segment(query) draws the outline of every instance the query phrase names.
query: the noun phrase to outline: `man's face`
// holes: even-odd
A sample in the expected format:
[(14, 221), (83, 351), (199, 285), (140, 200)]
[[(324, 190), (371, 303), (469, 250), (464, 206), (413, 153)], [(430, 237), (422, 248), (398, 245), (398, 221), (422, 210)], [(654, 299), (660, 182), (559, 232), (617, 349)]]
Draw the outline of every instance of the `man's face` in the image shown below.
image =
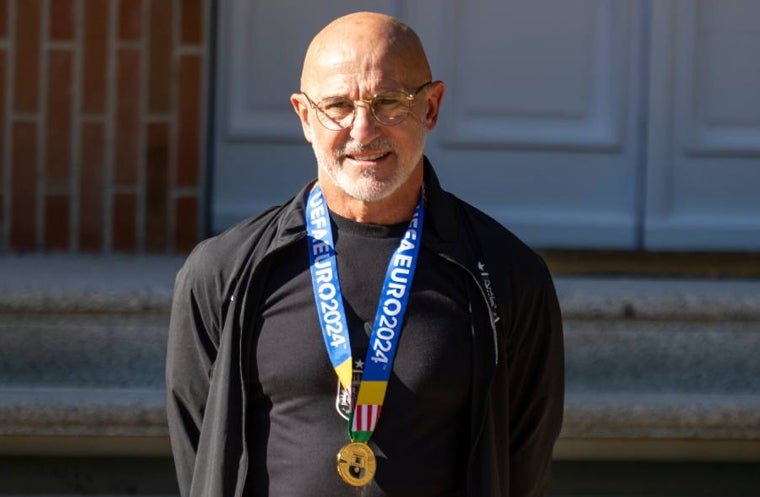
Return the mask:
[[(414, 172), (421, 167), (426, 135), (435, 123), (429, 119), (429, 94), (432, 87), (427, 87), (417, 95), (410, 114), (402, 123), (392, 126), (383, 125), (376, 121), (366, 103), (357, 103), (353, 123), (346, 128), (336, 131), (327, 129), (319, 121), (315, 112), (304, 98), (299, 113), (307, 140), (311, 142), (318, 163), (321, 181), (329, 180), (350, 197), (366, 202), (373, 202), (386, 199), (407, 183)], [(394, 57), (369, 53), (365, 55), (355, 50), (338, 50), (323, 64), (317, 67), (306, 93), (316, 103), (327, 97), (341, 96), (352, 100), (371, 99), (375, 94), (390, 90), (403, 90), (409, 94), (428, 81), (418, 81), (419, 77), (405, 74), (401, 64), (395, 62)]]

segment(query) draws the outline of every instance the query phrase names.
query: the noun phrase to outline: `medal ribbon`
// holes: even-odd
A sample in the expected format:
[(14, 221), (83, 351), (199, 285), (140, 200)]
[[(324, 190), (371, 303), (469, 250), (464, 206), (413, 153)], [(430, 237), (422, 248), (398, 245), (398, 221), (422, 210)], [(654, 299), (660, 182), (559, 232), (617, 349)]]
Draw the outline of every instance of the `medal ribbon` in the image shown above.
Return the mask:
[[(356, 400), (350, 399), (354, 407), (349, 418), (348, 430), (350, 439), (357, 442), (367, 442), (373, 433), (382, 408), (396, 352), (410, 290), (419, 254), (424, 213), (423, 201), (421, 197), (403, 237), (390, 259), (382, 289)], [(330, 219), (321, 189), (317, 183), (309, 194), (306, 207), (306, 218), (311, 274), (316, 306), (325, 343), (330, 360), (342, 386), (347, 392), (352, 393), (352, 359), (348, 327), (340, 287)]]

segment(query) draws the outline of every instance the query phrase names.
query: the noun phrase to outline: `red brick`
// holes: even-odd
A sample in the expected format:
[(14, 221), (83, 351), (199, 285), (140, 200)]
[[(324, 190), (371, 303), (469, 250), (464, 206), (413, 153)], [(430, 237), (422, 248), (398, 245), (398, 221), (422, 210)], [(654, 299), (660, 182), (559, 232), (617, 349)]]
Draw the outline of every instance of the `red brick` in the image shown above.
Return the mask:
[(105, 149), (104, 124), (91, 122), (82, 124), (81, 131), (80, 155), (81, 159), (79, 185), (79, 250), (89, 252), (100, 251), (103, 247), (103, 229), (104, 193), (105, 188), (104, 181), (104, 153)]
[(178, 144), (177, 185), (183, 187), (194, 187), (198, 185), (199, 177), (199, 164), (201, 123), (200, 122), (202, 65), (200, 57), (196, 55), (181, 56), (180, 63), (180, 72), (178, 84), (179, 99), (178, 120)]
[(33, 250), (36, 248), (37, 178), (36, 166), (37, 158), (37, 124), (26, 122), (17, 122), (12, 124), (12, 164), (10, 230), (10, 242), (12, 250), (23, 251)]
[(48, 186), (61, 187), (69, 187), (70, 173), (70, 158), (72, 78), (73, 55), (67, 51), (51, 50), (48, 54), (48, 75), (49, 81), (47, 93), (46, 156), (46, 180)]
[(135, 252), (137, 247), (136, 238), (137, 205), (136, 196), (133, 194), (115, 194), (113, 198), (113, 228), (112, 237), (114, 250), (120, 252)]
[(74, 35), (73, 10), (73, 5), (72, 0), (55, 0), (50, 3), (50, 38), (53, 40), (72, 40)]
[(44, 249), (52, 251), (60, 251), (69, 249), (70, 210), (70, 199), (68, 195), (48, 195), (45, 200), (44, 215)]
[(168, 150), (169, 132), (168, 125), (164, 123), (152, 123), (147, 126), (146, 175), (146, 231), (145, 235), (146, 245), (146, 250), (152, 252), (162, 252), (167, 250), (168, 188), (169, 155)]
[(181, 5), (181, 43), (186, 44), (200, 44), (203, 40), (203, 25), (204, 17), (202, 0), (182, 0)]
[(135, 40), (139, 39), (142, 32), (142, 0), (121, 0), (119, 4), (119, 38), (122, 40)]
[(114, 172), (114, 182), (118, 185), (134, 186), (137, 181), (138, 149), (139, 137), (139, 109), (140, 97), (139, 86), (140, 64), (140, 55), (138, 50), (124, 49), (118, 51), (117, 68), (117, 92)]
[(100, 113), (105, 111), (106, 105), (106, 98), (108, 31), (108, 19), (109, 15), (108, 0), (84, 0), (84, 36), (83, 59), (83, 75), (82, 111), (86, 113)]
[[(6, 114), (6, 86), (7, 64), (7, 54), (5, 50), (0, 50), (0, 116), (4, 116), (0, 120), (0, 122), (4, 123), (4, 117)], [(4, 157), (5, 145), (4, 139), (5, 137), (5, 133), (0, 132), (0, 192), (2, 192), (4, 176), (2, 173), (3, 165), (2, 157)], [(2, 222), (0, 222), (0, 226), (2, 226)]]
[(173, 40), (172, 31), (173, 24), (172, 19), (172, 2), (164, 0), (151, 0), (150, 9), (150, 33), (148, 71), (148, 110), (155, 113), (168, 112), (170, 108), (170, 90), (172, 67)]
[(198, 226), (199, 216), (199, 203), (197, 197), (181, 197), (176, 200), (176, 213), (175, 248), (177, 252), (184, 253), (189, 253), (199, 240)]
[(5, 39), (8, 35), (8, 0), (0, 0), (0, 39)]
[(14, 73), (14, 86), (15, 90), (14, 103), (14, 109), (19, 112), (37, 112), (39, 103), (38, 90), (39, 72), (41, 13), (40, 0), (24, 0), (16, 3), (17, 7), (16, 38), (15, 42), (16, 54), (16, 65)]

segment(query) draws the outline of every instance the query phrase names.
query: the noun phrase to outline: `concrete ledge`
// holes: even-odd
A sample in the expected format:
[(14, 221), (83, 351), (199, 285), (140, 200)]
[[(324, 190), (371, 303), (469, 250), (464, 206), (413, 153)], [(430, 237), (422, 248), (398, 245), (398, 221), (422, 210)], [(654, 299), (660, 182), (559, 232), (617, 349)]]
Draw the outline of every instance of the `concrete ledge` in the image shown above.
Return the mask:
[(28, 456), (39, 457), (43, 456), (64, 457), (168, 457), (172, 454), (168, 436), (116, 436), (70, 435), (43, 436), (33, 435), (0, 435), (0, 456)]
[(127, 389), (163, 388), (168, 320), (168, 313), (130, 312), (82, 313), (53, 312), (45, 313), (27, 311), (0, 314), (0, 388), (18, 388)]
[(68, 255), (40, 255), (20, 256), (6, 255), (0, 257), (0, 311), (11, 312), (35, 311), (46, 312), (124, 312), (169, 311), (175, 276), (184, 261), (184, 257), (170, 256), (112, 256)]
[[(756, 396), (708, 395), (633, 395), (568, 392), (562, 436), (569, 439), (627, 439), (760, 440), (760, 399)], [(153, 437), (167, 436), (164, 391), (150, 389), (27, 389), (0, 389), (0, 436), (62, 436)]]
[(612, 393), (591, 392), (587, 393), (568, 392), (562, 437), (572, 439), (669, 439), (692, 440), (760, 440), (760, 396), (682, 394)]
[[(31, 255), (27, 256), (5, 255), (0, 257), (0, 310), (91, 311), (121, 311), (168, 310), (175, 276), (185, 259), (180, 256), (151, 256)], [(760, 279), (639, 278), (625, 277), (557, 277), (555, 280), (564, 315), (568, 318), (747, 319), (760, 321)]]
[(0, 435), (47, 437), (45, 436), (63, 436), (150, 437), (167, 435), (164, 390), (110, 389), (28, 389), (0, 389)]
[[(738, 403), (735, 398), (664, 397), (634, 400), (642, 403), (633, 405), (632, 399), (607, 396), (569, 394), (563, 430), (555, 450), (555, 460), (663, 460), (700, 461), (760, 461), (759, 408), (757, 399), (744, 399)], [(57, 390), (0, 391), (0, 455), (69, 456), (170, 456), (170, 448), (167, 434), (162, 391), (148, 390)]]
[(613, 318), (670, 320), (674, 319), (697, 320), (745, 320), (760, 321), (760, 279), (742, 279), (722, 280), (682, 278), (604, 278), (558, 277), (555, 282), (564, 317), (568, 319)]
[[(570, 458), (605, 456), (690, 457), (688, 451), (698, 446), (701, 454), (723, 459), (760, 457), (760, 313), (760, 280), (737, 280), (560, 277), (555, 280), (565, 323), (568, 383), (565, 421), (557, 451)], [(168, 454), (163, 385), (163, 363), (166, 327), (174, 278), (184, 259), (180, 257), (54, 256), (0, 256), (0, 449), (0, 453)]]
[(732, 462), (760, 462), (760, 440), (693, 440), (671, 439), (635, 439), (631, 438), (579, 439), (561, 437), (555, 445), (553, 456), (554, 460), (569, 461), (650, 461)]

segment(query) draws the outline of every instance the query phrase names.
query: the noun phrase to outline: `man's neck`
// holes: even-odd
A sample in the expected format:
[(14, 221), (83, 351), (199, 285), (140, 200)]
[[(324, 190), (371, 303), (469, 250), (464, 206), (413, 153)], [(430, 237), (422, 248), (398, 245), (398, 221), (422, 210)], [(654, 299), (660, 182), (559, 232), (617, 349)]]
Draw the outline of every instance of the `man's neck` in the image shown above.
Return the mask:
[(345, 218), (362, 223), (382, 225), (391, 225), (405, 222), (411, 219), (419, 199), (422, 186), (421, 181), (411, 181), (389, 196), (376, 202), (367, 202), (353, 198), (335, 185), (328, 181), (320, 183), (325, 200), (331, 211)]
[(382, 225), (389, 226), (407, 221), (412, 218), (417, 199), (410, 207), (406, 203), (402, 206), (396, 203), (382, 208), (376, 208), (382, 201), (369, 204), (364, 202), (348, 203), (339, 203), (334, 207), (334, 203), (327, 202), (331, 210), (342, 217), (353, 220), (360, 223)]

